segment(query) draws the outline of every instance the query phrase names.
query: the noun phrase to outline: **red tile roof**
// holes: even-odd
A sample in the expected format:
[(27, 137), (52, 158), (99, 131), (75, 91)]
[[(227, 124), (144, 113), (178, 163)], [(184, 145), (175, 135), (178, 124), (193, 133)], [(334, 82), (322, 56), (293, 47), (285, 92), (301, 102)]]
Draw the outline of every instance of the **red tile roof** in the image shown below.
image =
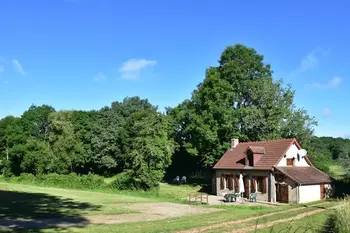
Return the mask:
[(266, 147), (260, 146), (249, 146), (248, 149), (249, 149), (255, 154), (264, 154), (266, 153), (265, 148)]
[(285, 175), (289, 177), (298, 184), (301, 185), (308, 185), (317, 184), (332, 183), (334, 180), (329, 176), (325, 173), (319, 170), (315, 167), (275, 167), (275, 169), (279, 171)]
[(227, 150), (226, 152), (216, 164), (215, 163), (214, 169), (243, 169), (245, 166), (238, 161), (245, 159), (246, 155), (245, 153), (248, 147), (261, 150), (262, 146), (265, 150), (265, 154), (262, 157), (257, 163), (254, 167), (250, 167), (249, 169), (264, 170), (271, 170), (281, 159), (293, 143), (296, 143), (300, 149), (300, 146), (296, 139), (292, 138), (293, 139), (283, 139), (266, 141), (248, 142), (241, 142), (235, 147), (237, 148)]

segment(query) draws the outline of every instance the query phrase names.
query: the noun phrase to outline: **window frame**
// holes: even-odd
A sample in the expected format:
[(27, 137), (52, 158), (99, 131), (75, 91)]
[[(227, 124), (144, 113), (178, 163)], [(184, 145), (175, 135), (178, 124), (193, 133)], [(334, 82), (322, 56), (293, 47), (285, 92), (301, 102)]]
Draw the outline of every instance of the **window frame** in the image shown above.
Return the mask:
[[(286, 161), (286, 165), (289, 166), (294, 166), (295, 162), (295, 158), (287, 158)], [(291, 161), (291, 164), (288, 162)]]

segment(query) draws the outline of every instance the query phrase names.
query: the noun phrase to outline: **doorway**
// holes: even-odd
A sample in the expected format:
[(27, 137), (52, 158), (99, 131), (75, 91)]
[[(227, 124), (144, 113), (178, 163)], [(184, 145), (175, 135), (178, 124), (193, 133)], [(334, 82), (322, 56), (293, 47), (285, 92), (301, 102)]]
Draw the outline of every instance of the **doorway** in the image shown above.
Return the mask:
[(288, 189), (288, 185), (286, 184), (276, 184), (276, 201), (279, 202), (283, 203), (287, 203), (289, 202)]

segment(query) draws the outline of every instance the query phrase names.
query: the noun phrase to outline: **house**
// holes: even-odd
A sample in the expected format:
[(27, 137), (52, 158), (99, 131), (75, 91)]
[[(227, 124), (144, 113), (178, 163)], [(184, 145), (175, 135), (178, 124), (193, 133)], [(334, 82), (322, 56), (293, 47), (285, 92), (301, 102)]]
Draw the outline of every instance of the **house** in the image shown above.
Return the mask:
[(216, 195), (223, 195), (230, 192), (238, 192), (239, 188), (239, 175), (243, 174), (244, 191), (243, 196), (248, 198), (251, 193), (256, 193), (258, 201), (293, 203), (303, 203), (320, 200), (332, 195), (334, 189), (332, 184), (334, 180), (329, 176), (315, 167), (308, 158), (307, 153), (300, 145), (297, 140), (293, 139), (286, 139), (252, 142), (246, 142), (240, 143), (238, 139), (232, 139), (231, 147), (214, 166), (215, 176), (213, 180), (213, 190)]

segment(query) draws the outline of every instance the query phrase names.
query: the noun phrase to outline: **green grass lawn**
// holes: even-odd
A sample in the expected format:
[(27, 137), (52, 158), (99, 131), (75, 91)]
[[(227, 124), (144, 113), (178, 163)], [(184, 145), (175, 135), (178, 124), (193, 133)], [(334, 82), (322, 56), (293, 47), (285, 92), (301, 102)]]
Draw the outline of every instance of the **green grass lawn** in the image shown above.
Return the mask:
[[(166, 184), (161, 184), (158, 195), (148, 197), (148, 196), (129, 195), (125, 192), (115, 193), (91, 191), (72, 190), (56, 188), (48, 188), (21, 184), (7, 183), (0, 183), (0, 219), (19, 218), (41, 218), (64, 217), (83, 217), (86, 215), (97, 215), (131, 213), (127, 207), (132, 203), (158, 202), (163, 201), (164, 197), (179, 199), (185, 198), (189, 192), (198, 191), (199, 187), (186, 186), (174, 186)], [(126, 223), (115, 225), (93, 226), (87, 226), (83, 228), (70, 228), (69, 231), (97, 232), (168, 232), (202, 226), (209, 224), (243, 218), (247, 217), (275, 211), (283, 208), (238, 205), (234, 206), (226, 207), (221, 211), (213, 213), (179, 217), (147, 222)], [(57, 231), (58, 229), (53, 229), (41, 230), (41, 232), (46, 231)]]
[[(86, 191), (55, 188), (48, 188), (28, 185), (9, 183), (0, 183), (0, 222), (2, 219), (31, 218), (76, 217), (84, 218), (84, 216), (89, 215), (122, 214), (131, 212), (127, 206), (133, 203), (146, 203), (163, 201), (168, 199), (173, 200), (177, 200), (185, 198), (191, 192), (198, 191), (200, 187), (195, 187), (186, 185), (182, 186), (174, 186), (166, 184), (161, 184), (157, 195), (136, 194), (136, 191), (130, 192), (120, 192), (114, 193), (108, 192)], [(267, 207), (256, 205), (219, 205), (214, 207), (221, 208), (221, 211), (217, 212), (187, 216), (170, 218), (161, 220), (142, 222), (125, 223), (110, 225), (84, 225), (84, 227), (78, 227), (66, 229), (61, 227), (50, 229), (41, 229), (40, 232), (120, 232), (126, 233), (131, 232), (141, 233), (148, 232), (171, 232), (199, 227), (219, 223), (247, 218), (255, 216), (260, 216), (264, 214), (293, 208), (300, 207), (296, 205), (287, 205), (276, 207)], [(260, 221), (271, 221), (286, 216), (280, 214), (263, 219)], [(308, 207), (302, 210), (291, 211), (286, 215), (291, 216), (315, 207)], [(225, 228), (219, 228), (209, 232), (220, 232), (235, 229), (229, 226)], [(333, 205), (333, 203), (323, 202), (317, 202), (319, 207)], [(40, 231), (27, 229), (15, 231), (18, 232), (38, 232)], [(256, 223), (255, 221), (245, 222), (244, 226), (249, 226)]]
[[(272, 208), (268, 207), (264, 208), (257, 208), (246, 206), (237, 206), (225, 209), (225, 211), (222, 211), (213, 213), (172, 218), (170, 218), (163, 220), (154, 221), (150, 221), (131, 223), (126, 223), (111, 225), (89, 225), (83, 228), (70, 228), (68, 232), (82, 232), (121, 233), (137, 233), (172, 232), (194, 228), (222, 222), (242, 219), (247, 218), (253, 216), (258, 216), (267, 213), (273, 212), (282, 209), (278, 208)], [(53, 232), (58, 229), (48, 229), (41, 232)]]
[[(50, 188), (30, 185), (9, 183), (0, 183), (0, 198), (4, 210), (10, 209), (15, 211), (11, 214), (7, 214), (8, 218), (22, 216), (21, 212), (25, 215), (26, 212), (31, 212), (28, 217), (45, 217), (64, 216), (108, 214), (118, 214), (135, 212), (128, 209), (127, 206), (132, 203), (140, 203), (166, 201), (183, 201), (190, 192), (198, 191), (200, 187), (184, 186), (174, 186), (166, 184), (161, 184), (158, 193), (147, 192), (127, 191), (104, 192), (76, 190), (56, 188)], [(5, 212), (1, 212), (0, 216), (4, 217)]]
[(148, 202), (153, 200), (145, 198), (106, 193), (101, 194), (97, 192), (73, 190), (54, 188), (47, 188), (20, 184), (4, 183), (0, 183), (0, 196), (1, 204), (0, 208), (3, 210), (10, 210), (14, 212), (9, 215), (6, 211), (2, 211), (3, 215), (0, 214), (1, 217), (5, 216), (8, 218), (21, 216), (25, 217), (28, 212), (28, 217), (45, 217), (68, 216), (74, 216), (91, 214), (113, 214), (130, 213), (131, 211), (125, 207), (128, 203), (143, 202)]
[(304, 232), (311, 233), (320, 233), (333, 232), (332, 230), (332, 226), (328, 223), (331, 211), (331, 210), (323, 212), (322, 212), (318, 214), (308, 216), (302, 219), (294, 220), (293, 220), (289, 222), (277, 224), (271, 227), (266, 227), (268, 228), (260, 229), (253, 232), (260, 233), (282, 233), (280, 232), (289, 233), (306, 233)]

